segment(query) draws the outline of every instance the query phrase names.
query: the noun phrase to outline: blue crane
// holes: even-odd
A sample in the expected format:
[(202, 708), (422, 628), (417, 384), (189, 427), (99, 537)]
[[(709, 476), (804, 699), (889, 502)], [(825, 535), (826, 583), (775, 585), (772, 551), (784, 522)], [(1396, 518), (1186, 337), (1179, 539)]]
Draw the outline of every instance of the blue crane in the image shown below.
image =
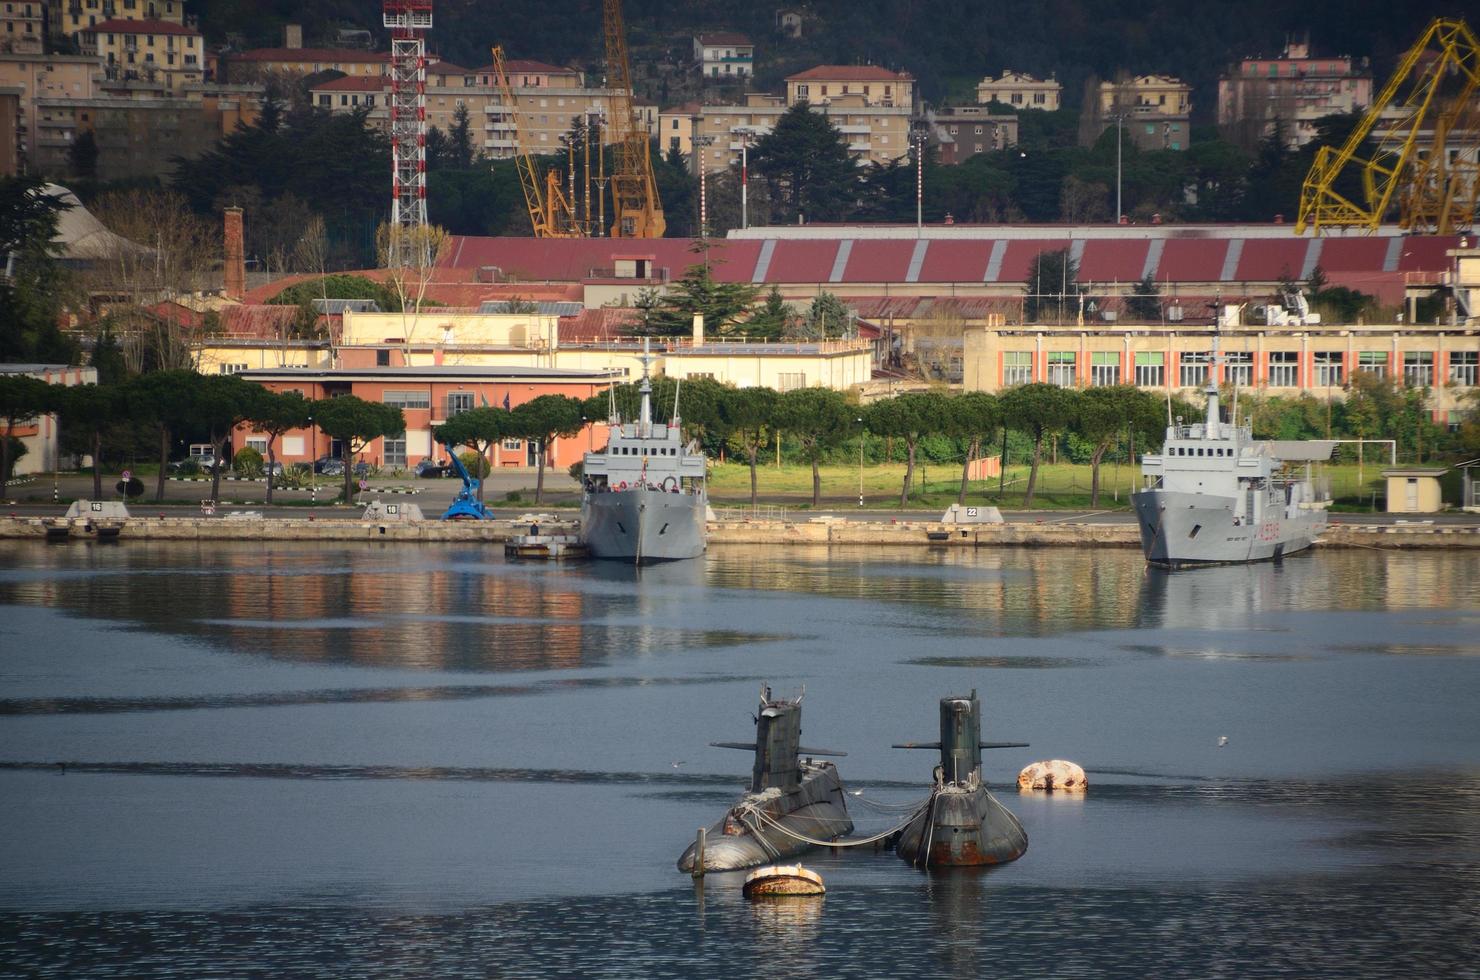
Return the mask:
[(478, 496), (480, 481), (472, 476), (463, 464), (451, 444), (444, 446), (457, 473), (463, 481), (463, 486), (447, 510), (442, 516), (442, 520), (492, 520), (492, 516)]

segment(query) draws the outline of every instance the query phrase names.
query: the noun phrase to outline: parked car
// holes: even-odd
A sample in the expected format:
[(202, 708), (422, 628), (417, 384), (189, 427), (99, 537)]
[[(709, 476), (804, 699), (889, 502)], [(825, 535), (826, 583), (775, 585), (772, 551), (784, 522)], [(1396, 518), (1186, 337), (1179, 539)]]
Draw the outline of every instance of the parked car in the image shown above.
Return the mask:
[[(315, 471), (321, 475), (332, 476), (344, 476), (344, 465), (342, 460), (331, 458), (320, 459), (315, 464)], [(356, 477), (362, 479), (368, 476), (371, 468), (368, 463), (361, 461), (354, 464), (353, 472)]]
[(313, 473), (327, 473), (326, 467), (338, 467), (338, 472), (342, 474), (342, 462), (339, 457), (327, 455), (324, 455), (315, 460), (313, 464)]
[(414, 475), (419, 478), (445, 478), (455, 476), (456, 472), (454, 467), (449, 463), (428, 458), (420, 461), (413, 469)]
[(214, 455), (192, 455), (182, 460), (174, 461), (168, 464), (167, 468), (170, 472), (183, 473), (199, 471), (208, 473), (217, 465)]

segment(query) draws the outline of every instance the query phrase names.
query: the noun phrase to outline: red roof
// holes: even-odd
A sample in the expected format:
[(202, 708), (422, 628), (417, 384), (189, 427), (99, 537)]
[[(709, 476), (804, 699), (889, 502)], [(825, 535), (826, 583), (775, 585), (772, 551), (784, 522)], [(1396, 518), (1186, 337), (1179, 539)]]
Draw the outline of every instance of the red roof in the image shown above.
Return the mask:
[(240, 305), (224, 307), (218, 311), (220, 319), (222, 335), (235, 339), (276, 340), (286, 336), (291, 332), (298, 313), (298, 307), (289, 305)]
[(147, 308), (148, 312), (177, 326), (192, 329), (200, 327), (203, 322), (203, 315), (198, 312), (173, 301), (163, 301)]
[(154, 34), (200, 36), (198, 31), (180, 24), (159, 20), (110, 19), (85, 28), (84, 32), (91, 33)]
[(846, 282), (904, 281), (917, 243), (909, 240), (854, 240), (840, 280)]
[(345, 62), (368, 63), (389, 61), (389, 54), (384, 52), (372, 52), (350, 49), (295, 48), (264, 48), (232, 53), (226, 56), (230, 61), (283, 62)]
[(908, 73), (902, 72), (898, 73), (878, 66), (869, 65), (855, 66), (821, 65), (787, 77), (786, 81), (910, 81), (914, 78)]
[(579, 315), (559, 318), (559, 339), (562, 344), (571, 344), (609, 341), (630, 335), (633, 329), (640, 321), (640, 311), (629, 308), (597, 308), (584, 310)]
[(429, 65), (425, 70), (427, 74), (460, 75), (474, 74), (467, 69), (454, 63), (440, 61)]
[[(577, 75), (577, 71), (572, 68), (553, 65), (533, 60), (507, 59), (504, 63), (506, 73), (546, 74)], [(476, 73), (489, 74), (494, 73), (494, 66), (490, 64), (478, 68)]]
[(391, 80), (386, 76), (346, 76), (312, 86), (314, 91), (342, 91), (365, 92), (379, 92), (388, 88)]

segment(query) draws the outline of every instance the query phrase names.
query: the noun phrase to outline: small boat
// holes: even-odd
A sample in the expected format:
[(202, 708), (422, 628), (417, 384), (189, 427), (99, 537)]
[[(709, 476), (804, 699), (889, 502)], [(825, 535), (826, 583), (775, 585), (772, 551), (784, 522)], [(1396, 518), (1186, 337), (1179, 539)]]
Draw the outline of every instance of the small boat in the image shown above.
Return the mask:
[(800, 747), (801, 699), (773, 698), (769, 687), (762, 688), (754, 742), (715, 742), (712, 746), (753, 751), (754, 763), (750, 791), (717, 822), (702, 832), (677, 861), (679, 870), (693, 874), (749, 868), (801, 853), (813, 846), (825, 845), (854, 830), (840, 777), (832, 762), (812, 760), (812, 756), (842, 756), (846, 753)]
[(748, 898), (756, 898), (776, 896), (806, 896), (821, 895), (825, 893), (825, 887), (819, 874), (798, 864), (788, 865), (773, 865), (759, 868), (747, 875), (741, 893)]
[(939, 748), (941, 761), (934, 771), (934, 786), (926, 807), (901, 830), (895, 849), (900, 857), (927, 868), (989, 865), (1014, 861), (1027, 850), (1027, 835), (1015, 816), (990, 794), (981, 776), (981, 748), (1027, 747), (1027, 743), (989, 743), (980, 741), (980, 703), (974, 688), (968, 697), (951, 696), (940, 700), (940, 741), (928, 743), (904, 743), (893, 747), (913, 749)]

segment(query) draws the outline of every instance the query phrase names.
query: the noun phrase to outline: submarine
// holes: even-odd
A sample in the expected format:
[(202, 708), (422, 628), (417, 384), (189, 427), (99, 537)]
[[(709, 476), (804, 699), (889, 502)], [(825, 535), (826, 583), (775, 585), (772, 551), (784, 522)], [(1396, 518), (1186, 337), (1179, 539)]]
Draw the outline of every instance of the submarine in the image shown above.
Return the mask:
[(901, 830), (895, 846), (899, 856), (921, 867), (962, 867), (1000, 864), (1018, 859), (1027, 850), (1028, 838), (1018, 819), (989, 793), (981, 775), (981, 748), (1026, 747), (1028, 743), (1008, 742), (989, 743), (980, 741), (981, 719), (980, 705), (975, 688), (968, 697), (952, 696), (940, 700), (940, 738), (939, 742), (895, 744), (893, 748), (914, 749), (939, 748), (941, 762), (934, 768), (934, 784), (926, 807)]
[(759, 710), (755, 716), (756, 734), (754, 742), (712, 742), (711, 746), (751, 751), (755, 754), (750, 789), (721, 819), (700, 834), (677, 861), (678, 870), (692, 874), (736, 870), (774, 862), (830, 842), (854, 830), (841, 780), (834, 763), (814, 760), (818, 756), (844, 757), (847, 753), (801, 747), (801, 695), (793, 699), (773, 697), (770, 686), (762, 686)]

